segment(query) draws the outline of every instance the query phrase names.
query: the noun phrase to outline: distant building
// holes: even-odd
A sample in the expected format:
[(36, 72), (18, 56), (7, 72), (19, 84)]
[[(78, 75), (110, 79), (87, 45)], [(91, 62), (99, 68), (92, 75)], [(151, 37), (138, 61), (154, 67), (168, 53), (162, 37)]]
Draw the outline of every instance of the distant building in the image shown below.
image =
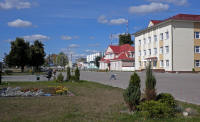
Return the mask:
[(101, 57), (105, 56), (104, 55), (104, 53), (102, 52), (97, 52), (99, 53), (95, 53), (93, 54), (87, 55), (87, 59), (86, 60), (88, 64), (87, 68), (90, 69), (97, 69), (99, 68), (95, 65), (95, 61), (96, 57), (100, 56)]
[(163, 70), (171, 72), (182, 71), (192, 71), (193, 69), (196, 71), (200, 71), (200, 15), (179, 14), (169, 18), (165, 20), (151, 20), (148, 27), (146, 29), (139, 31), (134, 34), (135, 38), (135, 52), (136, 70), (140, 70), (145, 69), (147, 64), (151, 63), (153, 69)]
[(110, 45), (107, 49), (105, 53), (105, 56), (99, 61), (100, 63), (100, 68), (98, 69), (102, 70), (104, 70), (108, 69), (106, 70), (123, 71), (134, 71), (135, 69), (135, 50), (133, 46), (132, 48), (132, 46), (128, 44), (123, 44), (125, 45), (118, 46)]

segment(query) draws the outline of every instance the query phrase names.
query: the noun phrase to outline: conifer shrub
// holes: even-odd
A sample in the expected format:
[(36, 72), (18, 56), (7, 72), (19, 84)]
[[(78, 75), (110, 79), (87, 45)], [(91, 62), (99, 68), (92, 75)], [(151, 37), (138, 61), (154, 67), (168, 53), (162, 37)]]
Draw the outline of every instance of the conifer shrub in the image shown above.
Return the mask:
[(80, 72), (78, 68), (78, 66), (75, 70), (75, 81), (79, 81), (80, 79)]
[(63, 82), (64, 78), (65, 77), (61, 74), (63, 73), (59, 73), (57, 77), (56, 82)]
[(71, 74), (70, 67), (67, 67), (67, 74), (66, 81), (70, 81), (71, 77)]
[(151, 67), (151, 65), (148, 65), (146, 69), (146, 78), (145, 83), (146, 87), (145, 92), (146, 100), (155, 100), (156, 98), (156, 88), (155, 90), (156, 83), (156, 79), (154, 75), (153, 74)]
[(174, 98), (171, 94), (167, 93), (161, 93), (157, 96), (156, 100), (162, 103), (164, 103), (168, 105), (170, 106), (168, 107), (171, 107), (174, 111), (174, 113), (177, 106), (177, 104)]
[(164, 103), (163, 103), (159, 101), (149, 100), (151, 101), (147, 101), (143, 102), (139, 105), (138, 106), (137, 108), (141, 111), (142, 115), (146, 118), (166, 118), (173, 117), (175, 115), (174, 111), (171, 107), (170, 108), (168, 104)]
[(134, 73), (135, 74), (131, 75), (129, 84), (128, 88), (124, 91), (123, 96), (125, 101), (128, 106), (130, 111), (132, 111), (136, 110), (136, 106), (139, 105), (141, 93), (140, 88), (140, 78), (137, 74), (137, 73), (134, 72)]

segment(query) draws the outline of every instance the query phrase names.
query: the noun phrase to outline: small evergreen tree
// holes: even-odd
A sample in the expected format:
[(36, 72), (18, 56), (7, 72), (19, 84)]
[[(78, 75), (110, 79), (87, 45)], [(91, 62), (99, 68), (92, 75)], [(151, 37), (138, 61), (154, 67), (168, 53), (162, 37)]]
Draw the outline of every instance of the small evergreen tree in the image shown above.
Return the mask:
[(136, 106), (139, 105), (140, 98), (141, 94), (140, 87), (140, 77), (137, 75), (138, 74), (134, 72), (133, 76), (132, 74), (131, 76), (128, 88), (125, 90), (123, 95), (124, 97), (124, 99), (128, 106), (130, 111), (132, 111), (136, 110)]
[(155, 88), (156, 84), (156, 79), (154, 75), (153, 74), (151, 67), (151, 65), (149, 64), (146, 69), (146, 79), (145, 83), (146, 87), (145, 91), (146, 99), (149, 100), (155, 100), (156, 98), (156, 92)]
[(71, 74), (70, 67), (67, 67), (67, 74), (66, 81), (70, 81), (71, 77)]
[(80, 80), (80, 72), (78, 68), (79, 67), (76, 67), (75, 74), (75, 80), (78, 81)]

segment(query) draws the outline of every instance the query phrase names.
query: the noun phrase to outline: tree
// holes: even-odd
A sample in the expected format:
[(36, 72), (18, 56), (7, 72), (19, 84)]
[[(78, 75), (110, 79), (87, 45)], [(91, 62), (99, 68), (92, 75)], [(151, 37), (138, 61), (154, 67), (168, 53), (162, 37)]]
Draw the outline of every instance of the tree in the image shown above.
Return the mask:
[(151, 68), (151, 64), (149, 64), (146, 69), (146, 78), (145, 83), (146, 87), (145, 91), (146, 99), (149, 100), (155, 100), (156, 98), (156, 92), (155, 88), (156, 84), (156, 80), (155, 76), (154, 76)]
[(95, 64), (99, 69), (99, 62), (101, 59), (100, 55), (99, 57), (98, 55), (95, 59)]
[(119, 45), (128, 44), (132, 45), (133, 43), (133, 41), (131, 39), (131, 34), (122, 34), (120, 35), (119, 36)]
[(66, 81), (70, 81), (71, 77), (71, 74), (70, 67), (67, 67), (67, 76)]
[(56, 60), (56, 65), (61, 66), (66, 66), (68, 63), (68, 57), (62, 52), (60, 52), (57, 57)]
[(75, 80), (78, 81), (80, 80), (80, 72), (78, 68), (79, 67), (76, 67), (75, 72)]
[(29, 44), (28, 42), (24, 42), (26, 41), (22, 38), (16, 38), (16, 40), (11, 42), (11, 50), (7, 56), (6, 57), (6, 63), (10, 66), (17, 66), (21, 67), (21, 72), (25, 71), (24, 70), (24, 66), (28, 65), (29, 64), (30, 54), (29, 56), (30, 52)]
[(127, 89), (125, 90), (123, 95), (124, 97), (124, 99), (128, 106), (130, 111), (132, 111), (136, 110), (136, 106), (139, 105), (140, 98), (141, 94), (140, 87), (140, 77), (136, 74), (138, 73), (133, 72), (135, 73), (132, 75), (131, 74), (129, 85)]
[(45, 58), (44, 46), (40, 41), (36, 40), (32, 46), (31, 44), (30, 50), (31, 60), (30, 61), (30, 65), (36, 67), (37, 72), (39, 68), (39, 66), (40, 66), (44, 64), (45, 62), (44, 56)]

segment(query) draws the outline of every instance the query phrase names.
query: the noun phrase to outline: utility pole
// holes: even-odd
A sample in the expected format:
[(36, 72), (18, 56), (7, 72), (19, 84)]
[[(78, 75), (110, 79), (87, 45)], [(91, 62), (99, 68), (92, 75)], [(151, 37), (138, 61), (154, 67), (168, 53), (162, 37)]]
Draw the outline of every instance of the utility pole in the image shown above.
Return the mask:
[(110, 36), (111, 45), (112, 45), (112, 41), (113, 37), (112, 36), (112, 32)]
[(126, 25), (126, 34), (130, 33), (129, 32), (129, 27), (128, 29), (129, 23), (128, 19)]

